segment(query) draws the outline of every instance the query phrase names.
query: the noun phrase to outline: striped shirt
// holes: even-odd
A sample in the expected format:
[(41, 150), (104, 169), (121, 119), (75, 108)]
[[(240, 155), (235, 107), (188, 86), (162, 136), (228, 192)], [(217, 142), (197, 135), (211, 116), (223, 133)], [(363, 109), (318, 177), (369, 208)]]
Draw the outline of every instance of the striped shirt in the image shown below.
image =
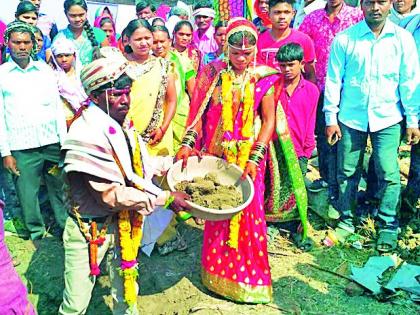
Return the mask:
[(11, 155), (11, 151), (35, 148), (55, 143), (61, 142), (66, 132), (65, 118), (59, 96), (56, 78), (52, 69), (42, 61), (30, 61), (29, 65), (24, 69), (20, 68), (11, 58), (9, 61), (0, 66), (0, 153), (2, 157)]

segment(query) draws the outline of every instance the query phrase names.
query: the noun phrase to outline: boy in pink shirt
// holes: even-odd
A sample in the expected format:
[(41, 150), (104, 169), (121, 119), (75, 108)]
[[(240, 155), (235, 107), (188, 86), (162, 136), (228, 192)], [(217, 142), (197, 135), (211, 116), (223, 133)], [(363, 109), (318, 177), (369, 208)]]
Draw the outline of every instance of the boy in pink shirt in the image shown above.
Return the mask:
[(315, 84), (303, 78), (302, 73), (304, 66), (304, 53), (302, 47), (296, 43), (290, 43), (281, 47), (276, 54), (276, 60), (284, 77), (284, 83), (280, 95), (280, 101), (285, 112), (291, 136), (303, 176), (306, 176), (308, 161), (315, 147), (315, 128), (316, 112), (319, 95), (319, 90)]
[(294, 0), (269, 0), (269, 16), (272, 23), (272, 29), (266, 31), (259, 36), (257, 47), (258, 47), (258, 53), (257, 58), (259, 63), (265, 64), (274, 68), (280, 70), (276, 56), (277, 51), (284, 45), (290, 43), (298, 43), (303, 49), (303, 56), (305, 75), (306, 79), (316, 83), (315, 70), (315, 58), (316, 60), (314, 45), (312, 39), (307, 35), (290, 27), (291, 22), (295, 14), (295, 10), (293, 8)]

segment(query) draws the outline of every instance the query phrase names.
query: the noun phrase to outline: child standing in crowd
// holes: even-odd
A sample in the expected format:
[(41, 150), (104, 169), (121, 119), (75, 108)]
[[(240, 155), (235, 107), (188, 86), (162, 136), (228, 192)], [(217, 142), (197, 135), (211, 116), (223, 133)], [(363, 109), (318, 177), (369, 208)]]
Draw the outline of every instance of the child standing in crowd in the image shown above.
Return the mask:
[(52, 63), (56, 73), (59, 91), (61, 99), (63, 102), (67, 125), (69, 126), (75, 114), (80, 108), (82, 103), (88, 98), (82, 86), (80, 79), (81, 64), (76, 55), (76, 49), (72, 41), (65, 38), (62, 38), (55, 41), (52, 46)]
[(280, 94), (280, 101), (285, 112), (295, 150), (303, 176), (306, 176), (308, 161), (315, 147), (315, 138), (314, 134), (317, 104), (319, 96), (319, 92), (317, 86), (313, 83), (304, 79), (302, 73), (304, 67), (303, 56), (303, 48), (298, 44), (292, 42), (281, 47), (277, 53), (276, 58), (284, 78), (284, 84)]
[(337, 145), (330, 145), (325, 135), (325, 116), (322, 111), (323, 105), (326, 76), (331, 45), (334, 38), (337, 34), (360, 21), (364, 18), (361, 9), (349, 6), (342, 0), (328, 0), (326, 5), (321, 9), (313, 11), (306, 16), (298, 29), (307, 35), (313, 40), (316, 54), (316, 62), (315, 67), (316, 73), (317, 85), (320, 91), (320, 96), (318, 104), (315, 133), (318, 157), (318, 166), (320, 178), (307, 185), (308, 190), (314, 192), (319, 192), (324, 189), (328, 189), (330, 207), (329, 214), (337, 218), (336, 211), (333, 209), (338, 207), (337, 203), (338, 197), (338, 186), (336, 169), (337, 167)]
[(208, 53), (204, 56), (203, 60), (203, 64), (205, 65), (217, 59), (222, 59), (224, 56), (223, 52), (226, 39), (226, 32), (227, 22), (225, 21), (219, 21), (215, 27), (214, 40), (215, 38), (217, 45), (218, 43), (218, 48), (216, 51)]
[(290, 28), (290, 24), (295, 14), (293, 7), (294, 3), (294, 0), (270, 0), (269, 5), (269, 16), (272, 23), (272, 29), (261, 34), (260, 35), (258, 41), (258, 55), (257, 57), (259, 62), (280, 70), (278, 63), (275, 57), (278, 50), (280, 48), (284, 45), (292, 42), (300, 44), (303, 49), (305, 66), (304, 65), (305, 74), (305, 78), (315, 83), (316, 82), (314, 65), (316, 56), (315, 57), (314, 45), (310, 37), (303, 33), (294, 29)]

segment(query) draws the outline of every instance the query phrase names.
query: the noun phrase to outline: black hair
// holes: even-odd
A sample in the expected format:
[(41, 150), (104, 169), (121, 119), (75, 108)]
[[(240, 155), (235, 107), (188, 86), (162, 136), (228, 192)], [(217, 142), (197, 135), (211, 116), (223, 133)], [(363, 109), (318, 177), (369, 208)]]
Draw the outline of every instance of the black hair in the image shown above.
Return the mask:
[(37, 56), (34, 52), (34, 48), (38, 47), (37, 46), (37, 42), (35, 36), (35, 27), (28, 24), (24, 22), (16, 20), (8, 24), (6, 29), (4, 35), (5, 42), (1, 50), (2, 58), (2, 60), (3, 64), (6, 60), (6, 44), (10, 39), (11, 34), (16, 33), (28, 33), (30, 36), (32, 43), (34, 47), (31, 52), (31, 57), (34, 61), (38, 60)]
[(121, 38), (123, 38), (123, 36), (127, 36), (127, 27), (126, 27), (122, 30), (121, 34)]
[(183, 26), (185, 26), (189, 27), (191, 31), (193, 31), (193, 27), (191, 23), (189, 21), (185, 20), (182, 20), (177, 23), (176, 24), (174, 28), (173, 33), (175, 33), (179, 31)]
[(87, 4), (85, 0), (65, 0), (64, 3), (64, 10), (66, 14), (67, 14), (71, 7), (76, 5), (81, 6), (86, 12), (88, 9), (88, 8)]
[(278, 51), (276, 55), (276, 60), (280, 62), (289, 62), (296, 61), (296, 60), (300, 62), (303, 60), (304, 55), (302, 46), (296, 43), (289, 43), (287, 44), (282, 46)]
[(228, 43), (233, 46), (237, 47), (241, 47), (243, 45), (244, 39), (245, 38), (246, 38), (248, 43), (253, 46), (256, 45), (257, 39), (254, 34), (250, 32), (245, 30), (246, 31), (239, 31), (232, 34), (228, 39)]
[(107, 17), (105, 17), (100, 20), (100, 24), (101, 28), (105, 23), (110, 23), (111, 25), (115, 25), (114, 24), (111, 18)]
[(280, 3), (286, 3), (290, 4), (293, 8), (294, 6), (296, 1), (294, 0), (270, 0), (269, 3), (269, 7), (270, 9)]
[(128, 86), (131, 86), (133, 81), (126, 73), (124, 73), (117, 79), (115, 81), (109, 82), (106, 84), (101, 86), (95, 90), (94, 89), (91, 93), (97, 96), (107, 89), (111, 88), (122, 89)]
[[(143, 19), (135, 19), (130, 21), (124, 30), (125, 32), (124, 34), (129, 38), (132, 36), (135, 31), (139, 28), (145, 28), (151, 32), (152, 33), (153, 33), (153, 29), (149, 22), (147, 20)], [(132, 53), (133, 51), (132, 49), (128, 44), (124, 49), (126, 53)]]
[[(43, 33), (42, 33), (41, 29), (36, 26), (32, 27), (34, 28), (34, 35), (39, 34), (41, 35), (43, 43), (43, 47), (42, 48), (46, 45), (45, 44)], [(38, 41), (37, 43), (37, 50), (41, 51), (40, 47), (38, 45)]]
[(2, 64), (6, 62), (6, 58), (7, 56), (6, 51), (6, 47), (4, 44), (0, 46), (1, 59), (1, 63), (0, 64)]
[(38, 33), (42, 35), (40, 36), (44, 36), (44, 35), (42, 31), (39, 27), (35, 26), (33, 26), (34, 30), (34, 34)]
[(144, 9), (148, 7), (150, 7), (151, 11), (154, 12), (156, 11), (156, 7), (151, 1), (147, 0), (140, 0), (136, 5), (136, 13), (138, 13)]
[[(65, 0), (64, 3), (64, 11), (66, 15), (72, 6), (77, 6), (75, 5), (82, 7), (87, 13), (88, 9), (88, 8), (87, 4), (85, 0)], [(90, 24), (87, 18), (84, 23), (83, 27), (87, 34), (88, 39), (90, 40), (91, 44), (94, 48), (99, 46), (99, 44), (95, 37), (92, 26)]]
[(193, 10), (196, 10), (202, 8), (213, 8), (213, 4), (211, 2), (205, 1), (197, 1), (199, 2), (195, 4), (193, 8)]
[(38, 17), (38, 12), (36, 7), (32, 2), (28, 1), (23, 1), (18, 4), (15, 14), (16, 19), (17, 18), (21, 15), (30, 12), (34, 12)]
[(220, 20), (215, 26), (215, 30), (216, 32), (219, 28), (223, 27), (227, 27), (228, 22), (225, 20)]
[(166, 33), (168, 37), (168, 39), (170, 39), (170, 35), (168, 30), (165, 26), (159, 25), (152, 27), (153, 33), (156, 32), (160, 31)]
[(159, 21), (163, 23), (163, 25), (165, 25), (165, 21), (161, 18), (159, 17), (155, 17), (152, 22), (151, 25), (152, 27), (157, 26), (154, 24), (158, 22), (156, 21)]

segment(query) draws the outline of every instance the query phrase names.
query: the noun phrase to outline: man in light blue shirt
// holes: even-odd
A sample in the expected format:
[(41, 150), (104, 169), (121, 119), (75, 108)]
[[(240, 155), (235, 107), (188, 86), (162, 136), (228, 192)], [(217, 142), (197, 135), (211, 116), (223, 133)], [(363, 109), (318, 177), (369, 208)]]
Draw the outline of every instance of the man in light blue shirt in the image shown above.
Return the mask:
[(356, 206), (356, 196), (360, 175), (359, 170), (366, 146), (368, 134), (371, 140), (373, 151), (372, 155), (379, 179), (379, 187), (383, 188), (380, 201), (378, 219), (380, 226), (379, 237), (377, 243), (378, 250), (387, 251), (396, 247), (398, 222), (395, 215), (400, 193), (400, 182), (398, 160), (398, 150), (401, 128), (400, 124), (405, 116), (407, 127), (407, 143), (414, 144), (419, 141), (418, 119), (419, 115), (419, 66), (416, 46), (410, 33), (386, 20), (393, 0), (363, 0), (361, 4), (365, 19), (337, 35), (333, 42), (330, 55), (325, 90), (324, 110), (326, 119), (326, 135), (330, 143), (334, 143), (336, 139), (340, 140), (338, 144), (338, 160), (339, 204), (341, 215), (338, 231), (341, 235), (354, 232), (353, 212)]
[(22, 207), (23, 219), (32, 239), (37, 239), (43, 237), (45, 233), (45, 226), (41, 215), (38, 197), (42, 175), (45, 179), (51, 204), (57, 223), (63, 229), (66, 217), (66, 213), (63, 203), (63, 183), (57, 166), (60, 156), (60, 144), (66, 132), (65, 118), (59, 96), (56, 78), (52, 70), (43, 61), (33, 61), (34, 48), (36, 44), (33, 29), (30, 25), (20, 22), (14, 22), (9, 24), (5, 34), (11, 59), (7, 62), (0, 66), (0, 153), (3, 159), (3, 165), (5, 170), (14, 175), (17, 194)]

